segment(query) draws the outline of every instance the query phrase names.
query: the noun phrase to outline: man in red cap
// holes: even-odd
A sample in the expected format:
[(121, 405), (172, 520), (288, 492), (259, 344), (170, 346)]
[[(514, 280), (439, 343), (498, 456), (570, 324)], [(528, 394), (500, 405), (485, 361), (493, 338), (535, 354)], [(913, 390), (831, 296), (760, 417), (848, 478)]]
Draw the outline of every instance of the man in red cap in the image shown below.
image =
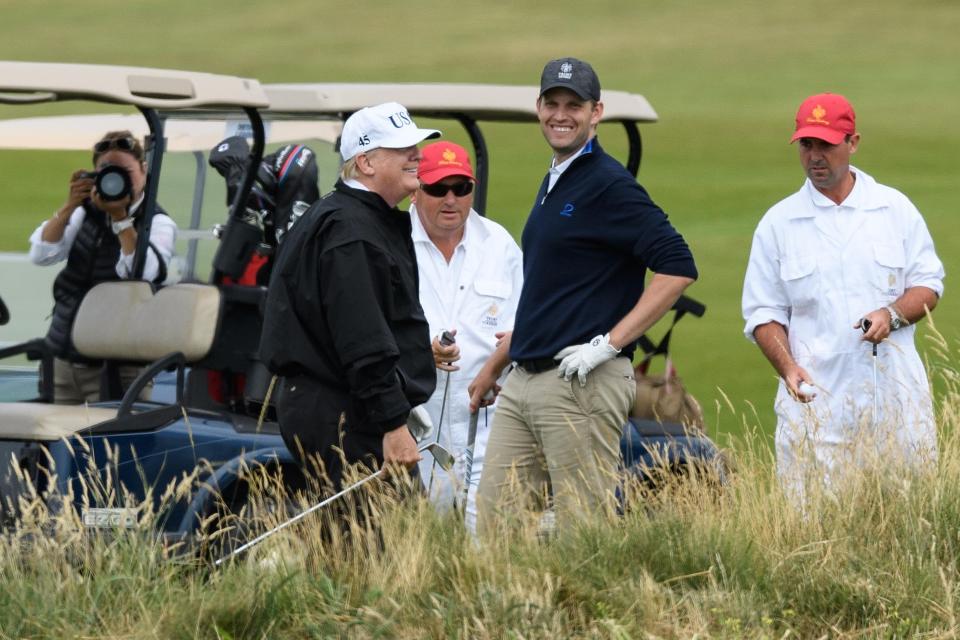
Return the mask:
[(944, 271), (921, 214), (901, 192), (882, 185), (849, 163), (860, 142), (852, 106), (842, 95), (826, 93), (809, 97), (799, 106), (794, 136), (807, 180), (800, 190), (772, 207), (762, 219), (755, 233), (744, 285), (742, 304), (746, 338), (755, 341), (781, 377), (776, 401), (778, 473), (786, 489), (798, 497), (811, 480), (836, 488), (839, 472), (881, 459), (886, 466), (896, 459), (917, 464), (933, 461), (936, 455), (936, 435), (928, 380), (914, 345), (914, 324), (935, 307), (943, 290)]
[[(448, 507), (454, 503), (454, 491), (468, 488), (464, 519), (470, 531), (476, 528), (475, 494), (480, 475), (493, 407), (479, 408), (492, 402), (482, 397), (499, 390), (498, 380), (509, 362), (508, 333), (512, 329), (523, 280), (521, 250), (505, 228), (473, 211), (475, 178), (467, 151), (458, 144), (442, 141), (423, 147), (417, 174), (420, 183), (411, 200), (412, 235), (418, 263), (420, 301), (431, 329), (435, 362), (439, 372), (436, 391), (425, 405), (435, 429), (429, 439), (437, 441), (457, 458), (453, 476), (435, 467), (429, 455), (421, 463), (421, 476), (437, 506)], [(467, 463), (471, 414), (481, 410), (482, 417), (476, 416), (471, 465)], [(454, 336), (455, 344), (441, 345), (439, 337), (445, 330)]]

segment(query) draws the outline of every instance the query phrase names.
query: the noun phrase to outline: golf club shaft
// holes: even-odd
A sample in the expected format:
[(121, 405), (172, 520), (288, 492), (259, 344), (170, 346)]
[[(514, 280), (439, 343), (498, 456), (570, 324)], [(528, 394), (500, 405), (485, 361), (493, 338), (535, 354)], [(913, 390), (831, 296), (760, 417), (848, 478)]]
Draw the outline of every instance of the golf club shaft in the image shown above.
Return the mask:
[[(878, 344), (873, 342), (872, 347), (873, 373), (873, 386), (874, 400), (873, 423), (875, 430), (879, 422), (879, 413), (878, 400), (879, 396), (878, 387)], [(861, 321), (861, 329), (865, 335), (872, 325), (871, 321), (864, 318)]]
[(295, 516), (237, 548), (227, 555), (219, 559), (215, 562), (215, 566), (218, 566), (232, 557), (241, 553), (270, 536), (280, 531), (297, 522), (310, 514), (378, 477), (384, 472), (385, 468), (381, 469), (344, 489)]
[(874, 405), (874, 409), (873, 420), (875, 429), (877, 428), (879, 421), (879, 414), (878, 399), (879, 395), (878, 384), (878, 351), (877, 344), (874, 344), (872, 352), (873, 368)]
[(476, 412), (471, 414), (469, 424), (467, 445), (464, 453), (465, 461), (465, 468), (464, 481), (460, 505), (461, 511), (465, 514), (469, 491), (473, 462), (475, 441), (476, 441), (479, 414), (480, 408)]
[[(443, 396), (435, 441), (437, 444), (441, 444), (440, 439), (444, 417), (449, 391), (450, 376), (451, 372), (447, 371), (446, 373)], [(432, 492), (432, 487), (437, 463), (435, 458), (431, 466), (430, 477), (428, 485), (428, 497)]]
[[(446, 406), (448, 398), (451, 372), (446, 370), (445, 381), (440, 413), (435, 441), (437, 444), (441, 444), (440, 439)], [(444, 330), (439, 339), (440, 344), (444, 346), (449, 346), (455, 344), (455, 337), (451, 332)], [(430, 477), (427, 488), (428, 496), (432, 494), (432, 488), (436, 467), (436, 460), (434, 459), (431, 468)]]

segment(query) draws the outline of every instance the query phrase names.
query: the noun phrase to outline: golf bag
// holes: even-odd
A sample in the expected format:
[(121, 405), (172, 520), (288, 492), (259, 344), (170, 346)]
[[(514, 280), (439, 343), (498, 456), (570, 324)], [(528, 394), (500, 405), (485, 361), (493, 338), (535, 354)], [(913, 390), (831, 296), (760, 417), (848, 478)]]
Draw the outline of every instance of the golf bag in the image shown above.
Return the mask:
[[(318, 174), (315, 152), (303, 144), (287, 144), (263, 158), (258, 169), (252, 188), (243, 204), (245, 209), (244, 221), (263, 230), (262, 246), (255, 253), (267, 258), (259, 260), (261, 264), (269, 262), (269, 257), (282, 240), (283, 235), (290, 227), (319, 197), (317, 182)], [(227, 205), (233, 204), (242, 181), (250, 150), (246, 139), (239, 135), (222, 140), (210, 153), (209, 164), (225, 178), (227, 189)], [(255, 284), (265, 284), (270, 272), (269, 268), (258, 270)]]
[[(665, 423), (676, 423), (702, 431), (704, 425), (703, 413), (699, 403), (694, 396), (687, 391), (678, 375), (669, 354), (669, 345), (673, 329), (677, 322), (688, 312), (700, 318), (705, 311), (705, 306), (683, 295), (674, 306), (674, 318), (668, 330), (656, 346), (644, 334), (637, 342), (646, 354), (634, 370), (637, 387), (637, 396), (630, 416)], [(648, 373), (650, 364), (653, 358), (660, 355), (665, 358), (665, 369), (663, 375), (652, 375)]]

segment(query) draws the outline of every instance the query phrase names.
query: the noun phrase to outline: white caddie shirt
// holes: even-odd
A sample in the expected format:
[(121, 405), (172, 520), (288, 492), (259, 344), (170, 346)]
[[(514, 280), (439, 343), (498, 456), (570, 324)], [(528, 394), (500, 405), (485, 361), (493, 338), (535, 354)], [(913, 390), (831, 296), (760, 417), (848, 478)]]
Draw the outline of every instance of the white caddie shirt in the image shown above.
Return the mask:
[[(436, 391), (425, 405), (434, 426), (433, 440), (440, 427), (439, 442), (457, 458), (458, 478), (463, 476), (462, 461), (468, 437), (469, 419), (468, 386), (496, 348), (496, 333), (512, 330), (523, 281), (521, 250), (514, 239), (503, 227), (471, 210), (466, 223), (462, 239), (449, 264), (430, 240), (412, 204), (411, 209), (412, 234), (418, 263), (420, 300), (430, 327), (431, 336), (437, 336), (445, 330), (456, 329), (456, 341), (462, 357), (455, 363), (461, 369), (450, 373), (446, 404), (441, 422), (441, 409), (448, 373), (438, 370)], [(483, 452), (493, 414), (494, 406), (485, 412), (481, 409), (471, 477), (471, 494), (474, 490), (482, 465)], [(428, 483), (433, 461), (428, 455), (421, 464), (421, 476)], [(448, 484), (439, 499), (452, 498), (452, 485)], [(445, 481), (438, 472), (432, 493), (437, 494), (437, 484)]]
[(839, 206), (815, 189), (808, 179), (800, 190), (769, 209), (755, 232), (743, 290), (742, 306), (746, 337), (752, 341), (755, 328), (772, 320), (786, 326), (792, 355), (822, 389), (811, 403), (801, 404), (790, 397), (781, 379), (776, 399), (778, 466), (782, 457), (789, 458), (798, 443), (826, 448), (863, 442), (870, 429), (876, 438), (884, 437), (875, 431), (889, 427), (898, 446), (906, 455), (922, 451), (935, 456), (936, 437), (930, 392), (925, 370), (914, 344), (914, 325), (895, 331), (878, 347), (877, 370), (879, 415), (873, 416), (874, 398), (872, 346), (853, 325), (867, 313), (892, 303), (908, 288), (922, 286), (942, 295), (944, 271), (923, 218), (909, 199), (897, 190), (878, 184), (871, 176), (851, 166), (855, 176), (854, 189)]

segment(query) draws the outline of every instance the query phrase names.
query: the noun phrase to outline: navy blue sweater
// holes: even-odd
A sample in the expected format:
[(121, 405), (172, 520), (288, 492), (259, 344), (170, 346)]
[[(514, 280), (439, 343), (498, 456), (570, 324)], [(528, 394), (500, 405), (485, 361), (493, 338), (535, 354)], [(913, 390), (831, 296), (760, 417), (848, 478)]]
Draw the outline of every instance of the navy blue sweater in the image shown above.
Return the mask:
[[(564, 347), (583, 343), (598, 335), (607, 333), (634, 307), (643, 291), (646, 269), (662, 274), (697, 278), (697, 270), (690, 250), (683, 238), (670, 224), (665, 213), (654, 203), (632, 175), (615, 159), (605, 153), (595, 137), (582, 155), (575, 159), (547, 195), (547, 177), (542, 183), (522, 235), (524, 282), (511, 343), (510, 357), (515, 360), (550, 358)], [(622, 349), (622, 355), (631, 357), (636, 344), (629, 344)]]

